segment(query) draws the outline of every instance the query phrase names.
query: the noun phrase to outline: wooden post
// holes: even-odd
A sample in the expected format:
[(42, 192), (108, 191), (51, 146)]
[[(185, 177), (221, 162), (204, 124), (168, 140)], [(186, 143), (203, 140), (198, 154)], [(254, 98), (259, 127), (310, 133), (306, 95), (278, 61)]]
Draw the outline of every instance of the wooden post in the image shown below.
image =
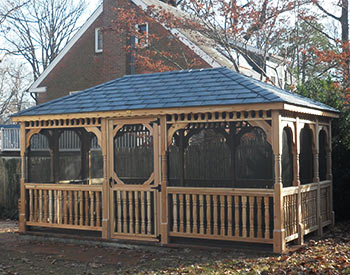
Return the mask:
[(20, 146), (21, 166), (21, 170), (20, 191), (20, 201), (19, 226), (19, 230), (22, 234), (26, 232), (26, 204), (27, 206), (25, 188), (24, 184), (26, 181), (26, 150), (27, 146), (26, 145), (26, 135), (25, 124), (23, 121), (20, 125)]
[(184, 146), (185, 148), (184, 139), (184, 129), (180, 129), (182, 130), (179, 130), (179, 142), (180, 160), (180, 186), (183, 187), (184, 187), (185, 172), (184, 161)]
[(91, 138), (88, 132), (87, 133), (85, 129), (82, 129), (80, 136), (81, 146), (81, 179), (84, 180), (88, 178), (89, 178), (90, 171), (89, 162), (89, 153), (91, 146)]
[(110, 239), (111, 235), (110, 212), (110, 205), (110, 193), (109, 180), (108, 175), (111, 175), (110, 166), (111, 156), (114, 152), (112, 146), (112, 150), (108, 150), (110, 146), (108, 141), (111, 139), (113, 142), (113, 137), (108, 135), (112, 133), (109, 128), (113, 126), (108, 123), (107, 119), (102, 119), (101, 124), (101, 139), (102, 137), (101, 148), (103, 157), (104, 173), (104, 179), (102, 191), (102, 239)]
[(47, 136), (50, 149), (50, 181), (55, 184), (58, 180), (59, 176), (59, 134), (57, 129), (54, 129), (49, 132), (51, 133), (47, 135)]
[(331, 128), (332, 130), (331, 123), (331, 119), (329, 122), (328, 131), (329, 135), (328, 136), (328, 141), (327, 160), (327, 180), (329, 180), (331, 181), (330, 192), (330, 208), (332, 220), (332, 226), (336, 225), (335, 224), (335, 213), (333, 209), (333, 187), (332, 164), (332, 135)]
[(314, 136), (314, 146), (313, 150), (314, 162), (314, 180), (313, 178), (314, 183), (318, 183), (317, 190), (317, 194), (316, 203), (317, 201), (316, 217), (318, 228), (317, 234), (321, 237), (323, 234), (322, 226), (321, 207), (321, 190), (320, 186), (319, 169), (319, 123), (317, 119), (316, 122)]
[(161, 235), (161, 244), (164, 245), (169, 242), (169, 237), (168, 235), (169, 231), (168, 218), (167, 185), (168, 178), (167, 173), (167, 165), (168, 167), (167, 158), (167, 144), (168, 136), (167, 131), (166, 116), (162, 116), (160, 119), (160, 143), (161, 147), (160, 151), (161, 165), (160, 164), (161, 170), (161, 199), (160, 203), (161, 207), (160, 211), (161, 219), (160, 231)]
[(297, 205), (297, 218), (298, 238), (297, 243), (301, 246), (304, 242), (304, 227), (302, 223), (302, 212), (301, 197), (300, 176), (300, 135), (301, 129), (299, 121), (299, 117), (296, 118), (295, 127), (295, 146), (294, 155), (295, 153), (294, 160), (294, 186), (298, 186)]
[(281, 157), (282, 153), (281, 116), (279, 111), (273, 111), (272, 116), (272, 123), (273, 137), (272, 135), (274, 158), (275, 173), (274, 184), (274, 221), (273, 244), (273, 251), (276, 253), (283, 253), (285, 249), (286, 244), (285, 239), (284, 218), (283, 213), (283, 195), (282, 172), (282, 168)]

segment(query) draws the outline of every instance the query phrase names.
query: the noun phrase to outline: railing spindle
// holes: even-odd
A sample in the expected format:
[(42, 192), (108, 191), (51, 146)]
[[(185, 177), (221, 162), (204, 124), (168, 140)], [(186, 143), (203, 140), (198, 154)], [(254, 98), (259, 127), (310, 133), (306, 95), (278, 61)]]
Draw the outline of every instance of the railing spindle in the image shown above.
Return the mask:
[(265, 219), (265, 239), (270, 239), (270, 231), (269, 226), (270, 220), (269, 215), (270, 217), (269, 212), (269, 197), (265, 196), (264, 199)]
[(180, 206), (179, 210), (179, 214), (180, 228), (179, 230), (182, 234), (184, 231), (184, 219), (185, 215), (184, 212), (184, 196), (186, 195), (180, 194), (179, 197), (179, 202)]
[(214, 211), (213, 215), (214, 223), (214, 235), (218, 235), (218, 204), (217, 195), (214, 195), (213, 198), (214, 208), (213, 212)]
[(237, 195), (234, 196), (235, 212), (235, 235), (237, 238), (240, 234), (240, 228), (239, 219), (240, 221), (239, 212), (239, 196)]
[(221, 195), (220, 198), (220, 235), (225, 236), (225, 196)]
[(231, 237), (232, 235), (232, 197), (233, 196), (229, 195), (227, 197), (227, 208), (228, 206), (227, 215), (228, 215), (227, 220), (227, 235)]
[(178, 223), (177, 206), (177, 196), (176, 194), (172, 194), (173, 208), (173, 228), (174, 232), (178, 232)]
[(147, 233), (150, 234), (151, 234), (151, 192), (149, 191), (145, 192), (147, 193)]
[(129, 196), (129, 231), (130, 233), (134, 233), (134, 219), (133, 210), (134, 206), (133, 201), (133, 192), (131, 191), (130, 190), (128, 194)]
[(262, 198), (263, 197), (259, 196), (257, 198), (257, 236), (258, 238), (262, 238)]
[(247, 198), (246, 196), (242, 196), (241, 198), (242, 200), (242, 237), (245, 238), (247, 237)]

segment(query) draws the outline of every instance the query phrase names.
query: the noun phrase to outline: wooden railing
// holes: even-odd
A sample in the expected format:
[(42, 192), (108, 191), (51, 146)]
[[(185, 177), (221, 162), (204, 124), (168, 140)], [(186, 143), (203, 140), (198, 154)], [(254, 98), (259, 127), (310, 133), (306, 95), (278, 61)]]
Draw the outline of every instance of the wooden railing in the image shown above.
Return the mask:
[(101, 223), (102, 219), (102, 186), (79, 185), (67, 184), (35, 184), (31, 183), (25, 185), (26, 198), (27, 202), (26, 225), (30, 226), (51, 227), (69, 229), (90, 230), (101, 231), (102, 227)]
[(112, 237), (117, 238), (122, 238), (131, 239), (156, 238), (157, 234), (157, 224), (156, 226), (157, 218), (157, 191), (148, 186), (137, 185), (139, 186), (125, 184), (114, 188), (112, 191), (112, 215), (114, 222), (112, 232)]
[(325, 181), (318, 183), (314, 183), (298, 186), (283, 188), (283, 211), (285, 235), (286, 241), (289, 241), (298, 238), (300, 231), (298, 222), (303, 226), (303, 230), (302, 234), (306, 235), (307, 234), (332, 223), (331, 204), (331, 181)]
[(332, 202), (331, 195), (332, 197), (331, 188), (331, 181), (324, 181), (320, 183), (320, 198), (321, 206), (320, 213), (322, 226), (326, 226), (330, 224), (332, 224), (333, 220), (332, 213)]
[(226, 240), (233, 240), (251, 242), (272, 243), (273, 219), (273, 189), (243, 189), (221, 188), (191, 188), (167, 187), (168, 195), (169, 213), (170, 229), (169, 236), (178, 237), (200, 238)]

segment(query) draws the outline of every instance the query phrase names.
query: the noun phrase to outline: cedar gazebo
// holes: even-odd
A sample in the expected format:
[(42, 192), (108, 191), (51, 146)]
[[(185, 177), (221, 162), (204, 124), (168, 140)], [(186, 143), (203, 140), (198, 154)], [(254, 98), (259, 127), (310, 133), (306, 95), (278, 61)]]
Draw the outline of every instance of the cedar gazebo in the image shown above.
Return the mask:
[[(280, 253), (284, 251), (288, 242), (295, 241), (302, 244), (304, 235), (314, 231), (321, 235), (324, 227), (333, 223), (331, 156), (331, 119), (338, 117), (338, 111), (326, 105), (241, 75), (226, 68), (215, 68), (128, 76), (25, 110), (12, 117), (13, 121), (20, 123), (22, 168), (20, 210), (20, 231), (24, 232), (36, 227), (45, 227), (76, 230), (77, 234), (85, 230), (100, 232), (102, 239), (126, 239), (152, 241), (168, 244), (174, 237), (225, 240), (273, 244), (273, 251)], [(67, 132), (79, 138), (79, 150), (73, 155), (60, 150), (61, 136)], [(33, 149), (38, 135), (44, 136), (47, 141), (47, 151), (41, 154)]]

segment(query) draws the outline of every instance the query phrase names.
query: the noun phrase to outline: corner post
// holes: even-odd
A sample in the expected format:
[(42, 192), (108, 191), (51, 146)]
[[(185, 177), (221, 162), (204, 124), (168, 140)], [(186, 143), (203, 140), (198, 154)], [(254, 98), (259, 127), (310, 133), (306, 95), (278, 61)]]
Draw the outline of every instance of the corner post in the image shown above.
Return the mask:
[(282, 168), (281, 157), (282, 153), (281, 126), (281, 116), (279, 111), (273, 111), (272, 116), (272, 127), (273, 133), (272, 137), (273, 145), (275, 175), (274, 180), (274, 220), (273, 243), (273, 251), (276, 253), (283, 253), (286, 247), (285, 236), (284, 222), (283, 205), (283, 195), (282, 172)]
[(107, 121), (104, 117), (101, 122), (101, 139), (102, 139), (101, 143), (103, 159), (104, 174), (104, 178), (102, 192), (102, 239), (110, 239), (111, 235), (110, 214), (110, 191), (108, 177), (110, 173), (109, 161), (110, 157), (109, 154), (113, 154), (113, 151), (108, 150), (108, 140), (111, 138), (108, 136), (109, 132)]
[(319, 122), (317, 118), (316, 121), (314, 136), (314, 146), (313, 150), (314, 162), (314, 180), (313, 178), (314, 183), (317, 183), (317, 199), (316, 203), (317, 203), (316, 215), (318, 228), (317, 234), (320, 238), (323, 234), (322, 224), (321, 209), (321, 191), (320, 187), (319, 168)]
[(27, 206), (26, 197), (26, 193), (24, 183), (25, 185), (26, 179), (26, 175), (27, 171), (26, 166), (27, 165), (26, 160), (26, 152), (27, 146), (26, 141), (26, 137), (25, 122), (21, 122), (20, 125), (20, 147), (21, 165), (21, 169), (20, 190), (20, 194), (19, 225), (19, 230), (22, 234), (26, 232), (26, 204)]
[(328, 136), (328, 140), (327, 159), (327, 180), (329, 180), (331, 181), (330, 192), (330, 211), (332, 222), (332, 226), (336, 225), (335, 224), (335, 214), (333, 206), (333, 184), (332, 165), (332, 134), (331, 129), (332, 131), (331, 123), (331, 119), (329, 122), (328, 131), (329, 135)]
[(169, 240), (169, 234), (168, 236), (169, 231), (168, 216), (168, 200), (167, 195), (168, 197), (167, 191), (168, 177), (167, 173), (168, 163), (167, 149), (168, 133), (167, 129), (166, 116), (160, 116), (160, 143), (161, 149), (160, 147), (161, 169), (161, 207), (160, 211), (161, 219), (160, 223), (161, 223), (160, 227), (161, 239), (161, 244), (164, 245), (168, 244)]

